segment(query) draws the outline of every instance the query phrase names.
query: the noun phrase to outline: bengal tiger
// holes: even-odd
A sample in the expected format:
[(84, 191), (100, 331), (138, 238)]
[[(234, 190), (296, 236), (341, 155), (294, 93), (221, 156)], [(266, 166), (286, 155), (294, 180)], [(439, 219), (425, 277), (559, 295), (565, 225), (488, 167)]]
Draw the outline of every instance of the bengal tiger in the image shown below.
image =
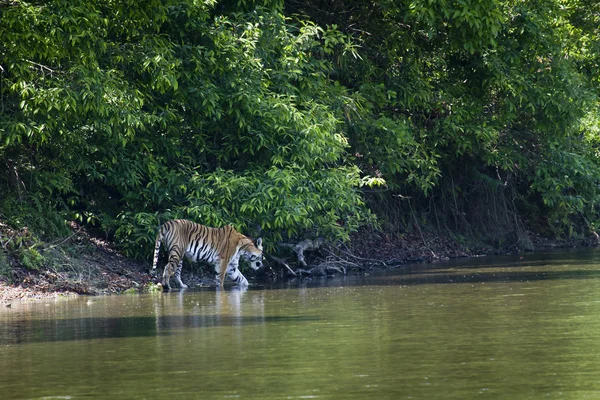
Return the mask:
[(257, 239), (256, 244), (249, 238), (236, 231), (232, 226), (228, 225), (221, 228), (208, 227), (188, 220), (171, 220), (162, 225), (156, 238), (152, 272), (155, 273), (158, 261), (160, 247), (162, 242), (168, 253), (168, 260), (163, 273), (162, 282), (163, 288), (171, 289), (170, 278), (174, 275), (177, 282), (181, 288), (188, 288), (181, 280), (181, 272), (184, 256), (192, 261), (205, 261), (214, 265), (217, 282), (223, 288), (224, 280), (226, 274), (240, 286), (248, 286), (248, 281), (238, 269), (240, 255), (250, 261), (251, 266), (255, 271), (262, 266), (262, 238)]

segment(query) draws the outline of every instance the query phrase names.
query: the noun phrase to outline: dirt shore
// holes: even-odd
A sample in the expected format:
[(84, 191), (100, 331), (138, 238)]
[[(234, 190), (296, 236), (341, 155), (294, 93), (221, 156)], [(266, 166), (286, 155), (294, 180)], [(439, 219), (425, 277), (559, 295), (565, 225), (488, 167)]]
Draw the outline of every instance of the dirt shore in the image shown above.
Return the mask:
[(58, 246), (54, 244), (41, 243), (36, 247), (43, 258), (43, 263), (38, 268), (28, 268), (14, 255), (5, 253), (3, 259), (4, 268), (0, 277), (0, 304), (19, 299), (43, 299), (67, 296), (116, 294), (129, 290), (141, 291), (151, 281), (148, 272), (149, 266), (144, 263), (124, 257), (118, 253), (112, 245), (100, 239), (92, 237), (81, 229), (77, 229), (69, 239)]

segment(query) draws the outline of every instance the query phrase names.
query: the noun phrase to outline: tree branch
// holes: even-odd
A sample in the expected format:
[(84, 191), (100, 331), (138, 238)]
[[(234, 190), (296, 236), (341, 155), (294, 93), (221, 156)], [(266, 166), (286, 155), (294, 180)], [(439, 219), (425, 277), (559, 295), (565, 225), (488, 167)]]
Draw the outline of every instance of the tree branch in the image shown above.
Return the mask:
[(296, 272), (290, 268), (288, 264), (282, 259), (271, 255), (265, 255), (269, 258), (277, 263), (285, 267), (293, 276), (297, 276)]

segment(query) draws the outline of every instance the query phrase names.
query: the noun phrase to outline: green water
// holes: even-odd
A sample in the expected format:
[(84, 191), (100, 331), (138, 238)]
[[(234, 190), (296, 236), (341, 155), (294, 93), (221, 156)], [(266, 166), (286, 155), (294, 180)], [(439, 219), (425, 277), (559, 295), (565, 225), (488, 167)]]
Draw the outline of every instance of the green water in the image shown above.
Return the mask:
[(0, 308), (0, 399), (62, 398), (81, 399), (543, 399), (600, 399), (600, 250), (578, 252), (477, 259), (455, 262), (419, 265), (388, 273), (357, 276), (242, 292), (207, 290), (148, 295), (66, 299), (44, 302), (13, 302), (12, 308)]

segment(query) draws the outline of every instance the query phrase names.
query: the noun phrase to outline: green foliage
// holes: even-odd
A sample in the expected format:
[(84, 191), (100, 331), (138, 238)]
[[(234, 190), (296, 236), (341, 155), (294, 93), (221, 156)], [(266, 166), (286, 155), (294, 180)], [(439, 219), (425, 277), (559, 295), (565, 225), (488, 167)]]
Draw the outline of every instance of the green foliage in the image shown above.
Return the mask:
[(38, 271), (42, 266), (45, 260), (43, 256), (33, 247), (29, 247), (23, 246), (18, 248), (17, 255), (18, 259), (22, 265), (29, 269)]
[(3, 249), (1, 252), (0, 250), (0, 279), (1, 279), (6, 282), (11, 283), (12, 283), (12, 269), (9, 262), (7, 254)]
[(147, 293), (161, 293), (163, 292), (163, 288), (161, 284), (156, 284), (152, 282), (148, 282), (141, 290), (142, 292)]
[(390, 195), (400, 194), (422, 200), (424, 210), (434, 202), (450, 200), (450, 205), (438, 205), (457, 214), (470, 214), (474, 202), (487, 198), (490, 179), (508, 189), (497, 194), (515, 193), (524, 201), (522, 213), (531, 205), (541, 210), (556, 227), (572, 225), (574, 216), (584, 215), (591, 222), (600, 218), (596, 204), (599, 192), (596, 123), (600, 52), (598, 4), (587, 1), (558, 0), (539, 2), (525, 2), (510, 0), (448, 2), (411, 0), (370, 3), (355, 1), (341, 2), (332, 0), (328, 2), (311, 1), (287, 3), (288, 11), (308, 16), (321, 25), (335, 24), (361, 45), (358, 58), (347, 58), (351, 68), (334, 63), (337, 77), (348, 89), (342, 111), (356, 164), (370, 175), (383, 177), (391, 190)]
[[(127, 255), (149, 258), (158, 226), (168, 218), (183, 217), (216, 227), (231, 222), (243, 232), (255, 233), (260, 226), (268, 242), (311, 234), (344, 239), (368, 216), (360, 198), (360, 172), (344, 158), (348, 146), (342, 123), (330, 102), (339, 89), (328, 80), (332, 65), (324, 56), (336, 50), (353, 52), (349, 39), (333, 29), (325, 30), (310, 22), (290, 26), (279, 12), (279, 2), (240, 2), (241, 8), (225, 2), (183, 0), (163, 2), (157, 0), (139, 3), (50, 1), (47, 5), (21, 2), (0, 6), (1, 97), (0, 128), (3, 133), (0, 154), (10, 175), (3, 183), (13, 191), (14, 206), (2, 207), (11, 219), (15, 208), (30, 209), (38, 203), (54, 212), (45, 214), (97, 224), (116, 239)], [(17, 219), (14, 226), (29, 224), (31, 220)]]
[(0, 220), (14, 227), (27, 227), (42, 238), (50, 238), (59, 237), (67, 235), (70, 231), (66, 223), (66, 219), (71, 213), (67, 210), (63, 200), (50, 197), (41, 193), (31, 193), (22, 200), (9, 195), (0, 199)]
[[(440, 211), (455, 216), (456, 223), (493, 196), (511, 196), (523, 214), (533, 208), (545, 214), (549, 223), (569, 229), (576, 215), (594, 226), (598, 220), (598, 91), (600, 83), (599, 5), (588, 0), (515, 1), (509, 0), (447, 2), (442, 0), (326, 1), (238, 1), (152, 0), (137, 2), (53, 0), (45, 3), (18, 1), (0, 3), (0, 185), (7, 194), (0, 199), (0, 216), (14, 227), (28, 226), (42, 237), (65, 235), (67, 219), (97, 225), (121, 245), (126, 254), (148, 259), (159, 224), (177, 216), (217, 227), (229, 223), (248, 235), (264, 234), (267, 244), (309, 236), (343, 239), (372, 218), (363, 201), (368, 185), (386, 185), (387, 192), (376, 194), (398, 214), (403, 212), (415, 221), (413, 204), (423, 210), (439, 201)], [(397, 207), (396, 198), (411, 197), (410, 208)], [(28, 262), (35, 268), (38, 257), (27, 254)]]
[(231, 224), (241, 231), (254, 236), (261, 234), (271, 239), (265, 243), (268, 249), (274, 249), (274, 242), (308, 236), (313, 237), (320, 236), (332, 238), (348, 239), (348, 233), (357, 230), (360, 223), (366, 223), (370, 215), (359, 212), (365, 209), (355, 188), (361, 184), (357, 168), (340, 168), (330, 171), (319, 170), (309, 173), (301, 166), (291, 165), (283, 169), (274, 167), (265, 172), (237, 174), (232, 171), (219, 170), (203, 175), (196, 173), (191, 176), (185, 205), (179, 205), (162, 214), (124, 212), (119, 215), (116, 233), (127, 255), (143, 257), (154, 241), (158, 226), (167, 220), (175, 218), (186, 218), (212, 226)]
[(0, 224), (2, 229), (0, 233), (0, 243), (1, 247), (0, 256), (0, 275), (9, 281), (12, 279), (12, 269), (9, 261), (8, 256), (15, 258), (21, 265), (28, 269), (38, 271), (46, 261), (45, 257), (35, 248), (41, 243), (39, 239), (30, 232), (28, 228), (24, 228), (18, 231), (14, 231), (4, 224)]

